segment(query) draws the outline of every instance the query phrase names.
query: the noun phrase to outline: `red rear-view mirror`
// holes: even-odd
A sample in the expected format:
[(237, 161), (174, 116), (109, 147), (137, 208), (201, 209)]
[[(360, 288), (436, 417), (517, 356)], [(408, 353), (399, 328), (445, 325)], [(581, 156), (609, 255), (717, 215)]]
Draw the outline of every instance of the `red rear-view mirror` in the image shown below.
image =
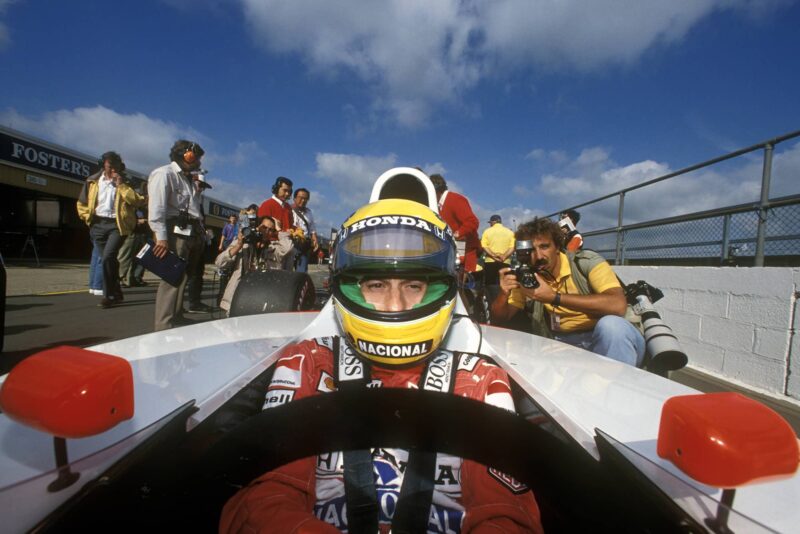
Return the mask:
[(663, 406), (658, 437), (657, 450), (659, 456), (671, 461), (684, 472), (701, 483), (721, 488), (733, 488), (761, 479), (789, 476), (797, 470), (800, 457), (797, 437), (788, 423), (778, 414), (763, 404), (737, 393), (711, 393), (672, 397)]
[(134, 398), (132, 369), (127, 360), (119, 357), (69, 346), (62, 346), (34, 354), (18, 363), (8, 375), (0, 390), (0, 407), (7, 416), (16, 421), (58, 437), (69, 438), (79, 438), (99, 434), (132, 417), (134, 412)]

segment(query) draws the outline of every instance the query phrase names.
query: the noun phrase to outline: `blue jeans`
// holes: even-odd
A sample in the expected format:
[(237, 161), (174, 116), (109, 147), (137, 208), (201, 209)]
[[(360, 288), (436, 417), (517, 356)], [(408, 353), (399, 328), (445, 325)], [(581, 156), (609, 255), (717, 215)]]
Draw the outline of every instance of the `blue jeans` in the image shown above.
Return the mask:
[(300, 251), (300, 249), (295, 248), (296, 252), (296, 266), (295, 268), (296, 272), (307, 272), (308, 268), (309, 259), (308, 258), (308, 254), (304, 252)]
[(91, 257), (89, 269), (89, 288), (95, 290), (103, 290), (103, 274), (102, 263), (99, 248), (95, 245), (93, 245), (92, 257)]
[(601, 318), (593, 330), (589, 331), (573, 333), (555, 333), (554, 339), (573, 345), (627, 364), (637, 366), (641, 365), (645, 351), (645, 341), (642, 335), (630, 322), (619, 316), (609, 315)]

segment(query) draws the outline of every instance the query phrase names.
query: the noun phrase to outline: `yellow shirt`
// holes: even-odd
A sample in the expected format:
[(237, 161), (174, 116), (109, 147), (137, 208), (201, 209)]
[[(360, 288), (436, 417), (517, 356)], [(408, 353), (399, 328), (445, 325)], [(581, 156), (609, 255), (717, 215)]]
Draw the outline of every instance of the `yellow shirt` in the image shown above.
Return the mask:
[[(548, 303), (543, 303), (550, 317), (550, 327), (552, 331), (569, 332), (576, 332), (588, 330), (594, 328), (599, 318), (561, 306), (555, 312), (552, 305)], [(595, 294), (601, 293), (611, 288), (621, 287), (611, 266), (606, 262), (602, 262), (590, 270), (588, 277), (589, 286)], [(560, 268), (555, 280), (551, 281), (545, 276), (541, 276), (552, 290), (565, 294), (581, 294), (574, 282), (568, 259), (564, 253), (560, 251)], [(514, 289), (510, 292), (508, 303), (518, 308), (524, 309), (526, 299), (520, 289)]]
[[(482, 233), (481, 242), (482, 247), (496, 254), (501, 255), (510, 249), (513, 251), (515, 244), (514, 232), (504, 226), (500, 223), (496, 223)], [(495, 260), (487, 255), (485, 259), (486, 262), (494, 262)]]

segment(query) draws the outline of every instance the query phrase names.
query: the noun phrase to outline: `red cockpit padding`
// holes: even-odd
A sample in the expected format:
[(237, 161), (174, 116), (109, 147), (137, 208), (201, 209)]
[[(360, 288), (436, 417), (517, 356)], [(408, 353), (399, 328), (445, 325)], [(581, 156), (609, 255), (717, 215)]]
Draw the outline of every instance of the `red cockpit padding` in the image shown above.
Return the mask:
[(128, 361), (119, 357), (69, 346), (62, 346), (34, 354), (18, 363), (8, 375), (0, 390), (0, 406), (5, 414), (16, 421), (59, 437), (70, 438), (86, 437), (106, 431), (120, 422), (132, 418), (134, 413), (134, 395), (132, 370)]
[(761, 479), (789, 476), (797, 470), (800, 454), (797, 437), (788, 423), (774, 411), (763, 404), (737, 393), (711, 393), (673, 397), (663, 405), (656, 451), (660, 457), (670, 460), (684, 472), (701, 483), (722, 488), (732, 488)]

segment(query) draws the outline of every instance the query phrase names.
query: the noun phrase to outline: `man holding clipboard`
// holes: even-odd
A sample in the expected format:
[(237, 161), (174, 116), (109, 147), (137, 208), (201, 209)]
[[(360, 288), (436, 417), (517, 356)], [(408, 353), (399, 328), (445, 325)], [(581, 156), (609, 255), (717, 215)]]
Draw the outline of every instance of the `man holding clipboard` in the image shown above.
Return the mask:
[[(185, 268), (190, 272), (195, 264), (202, 259), (204, 236), (201, 224), (201, 193), (194, 183), (200, 176), (201, 159), (205, 152), (198, 144), (187, 140), (177, 140), (170, 151), (171, 163), (153, 170), (148, 178), (149, 214), (148, 223), (156, 238), (152, 251), (155, 258), (164, 259), (170, 251), (186, 261)], [(176, 286), (162, 279), (158, 288), (155, 306), (155, 332), (175, 327), (182, 319), (183, 299), (186, 276), (182, 273)]]

